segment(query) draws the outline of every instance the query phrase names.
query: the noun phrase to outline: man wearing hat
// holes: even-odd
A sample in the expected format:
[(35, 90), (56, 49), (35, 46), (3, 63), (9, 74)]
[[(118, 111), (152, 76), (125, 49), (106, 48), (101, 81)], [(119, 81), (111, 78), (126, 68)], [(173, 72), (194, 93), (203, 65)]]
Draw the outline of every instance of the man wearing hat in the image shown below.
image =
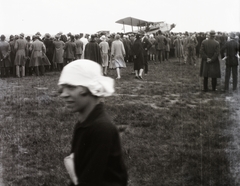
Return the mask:
[[(14, 48), (16, 52), (16, 54), (14, 64), (16, 67), (16, 75), (17, 77), (24, 77), (25, 75), (25, 68), (27, 49), (27, 42), (24, 38), (24, 34), (22, 33), (21, 33), (18, 40), (16, 40)], [(21, 72), (21, 76), (20, 75), (20, 70)]]
[(60, 35), (58, 34), (56, 35), (55, 36), (55, 40), (53, 42), (54, 48), (53, 57), (53, 61), (52, 59), (54, 67), (55, 68), (57, 68), (57, 70), (61, 71), (64, 65), (63, 60), (63, 55), (64, 51), (63, 48), (65, 44), (61, 39), (60, 41)]
[(10, 74), (13, 76), (17, 75), (16, 74), (16, 67), (14, 66), (15, 54), (16, 56), (15, 49), (14, 50), (15, 43), (16, 41), (14, 36), (12, 34), (9, 39), (9, 44), (11, 49), (10, 56), (11, 63), (10, 68)]
[(163, 59), (164, 62), (165, 56), (165, 44), (167, 43), (166, 38), (159, 29), (158, 34), (158, 36), (156, 38), (157, 48), (158, 54), (158, 58), (160, 63), (161, 63)]
[(235, 41), (235, 35), (234, 33), (230, 33), (230, 40), (226, 42), (224, 46), (223, 46), (221, 50), (224, 54), (225, 52), (226, 62), (225, 79), (225, 89), (223, 90), (228, 91), (229, 89), (229, 80), (232, 72), (233, 82), (233, 90), (235, 90), (237, 89), (238, 71), (238, 59), (239, 61), (237, 54), (238, 54), (239, 46), (238, 42)]
[(45, 54), (46, 52), (46, 48), (44, 44), (44, 43), (39, 40), (39, 36), (35, 35), (34, 37), (33, 35), (34, 41), (30, 47), (31, 53), (31, 57), (29, 67), (33, 67), (35, 68), (35, 72), (38, 77), (39, 75), (39, 67), (40, 69), (40, 74), (43, 75), (44, 75), (45, 71), (45, 69), (44, 65), (51, 65), (51, 64)]
[(100, 103), (99, 98), (111, 96), (114, 92), (114, 80), (111, 78), (102, 76), (102, 67), (94, 61), (81, 59), (72, 62), (65, 66), (60, 76), (58, 84), (60, 89), (60, 97), (66, 102), (66, 107), (69, 111), (78, 113), (78, 120), (74, 128), (72, 144), (70, 155), (64, 159), (64, 163), (72, 181), (71, 186), (75, 185), (108, 186), (127, 186), (127, 171), (123, 159), (119, 133), (117, 127), (113, 125), (109, 117), (105, 111), (103, 103)]
[(11, 49), (9, 43), (5, 41), (5, 37), (6, 38), (4, 35), (1, 35), (0, 40), (0, 67), (1, 71), (0, 73), (0, 77), (8, 77), (9, 75), (11, 63), (10, 58), (10, 53)]
[(217, 78), (220, 78), (221, 76), (220, 67), (220, 63), (218, 58), (220, 51), (220, 44), (214, 39), (215, 37), (215, 31), (213, 30), (210, 31), (210, 36), (208, 40), (204, 40), (201, 45), (201, 51), (202, 61), (200, 71), (200, 76), (205, 78), (203, 83), (204, 87), (204, 91), (207, 92), (208, 90), (208, 79), (209, 77), (212, 78), (212, 90), (215, 91), (216, 89), (217, 82)]

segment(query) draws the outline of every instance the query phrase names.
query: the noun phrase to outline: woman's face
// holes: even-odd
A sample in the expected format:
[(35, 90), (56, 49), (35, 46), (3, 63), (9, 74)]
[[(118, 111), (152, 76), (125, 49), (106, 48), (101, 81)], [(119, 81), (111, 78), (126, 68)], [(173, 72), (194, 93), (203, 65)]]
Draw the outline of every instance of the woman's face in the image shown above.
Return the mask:
[(89, 93), (87, 88), (82, 86), (76, 86), (65, 84), (64, 85), (60, 85), (59, 88), (60, 97), (64, 99), (67, 109), (68, 109), (72, 112), (80, 112), (84, 110), (87, 106), (89, 102)]

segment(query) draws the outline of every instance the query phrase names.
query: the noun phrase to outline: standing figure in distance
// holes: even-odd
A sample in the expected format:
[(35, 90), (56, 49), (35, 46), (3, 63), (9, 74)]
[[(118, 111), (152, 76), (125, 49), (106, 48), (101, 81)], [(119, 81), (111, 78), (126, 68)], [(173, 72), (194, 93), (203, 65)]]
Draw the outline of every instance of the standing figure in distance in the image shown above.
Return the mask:
[(21, 71), (21, 77), (24, 77), (25, 75), (25, 66), (26, 60), (27, 46), (27, 42), (24, 38), (24, 34), (22, 33), (21, 32), (19, 39), (17, 40), (16, 41), (14, 48), (16, 52), (16, 54), (14, 64), (16, 67), (16, 76), (19, 77), (20, 77), (20, 69)]
[(77, 47), (75, 41), (75, 37), (72, 35), (68, 36), (70, 37), (70, 41), (69, 39), (65, 44), (63, 50), (64, 48), (64, 61), (65, 59), (64, 63), (67, 64), (71, 62), (76, 59), (76, 53)]
[(115, 79), (120, 79), (121, 77), (120, 69), (126, 67), (126, 64), (124, 60), (124, 57), (126, 53), (125, 52), (124, 46), (122, 42), (120, 40), (120, 35), (117, 34), (115, 37), (115, 41), (112, 42), (111, 52), (113, 68), (116, 68), (117, 74), (117, 78)]
[(219, 58), (218, 58), (220, 51), (220, 44), (214, 39), (215, 37), (215, 31), (213, 30), (211, 30), (209, 39), (204, 40), (201, 45), (201, 54), (202, 60), (200, 72), (200, 76), (205, 78), (203, 83), (205, 92), (208, 91), (208, 79), (209, 77), (212, 78), (212, 90), (215, 91), (216, 91), (217, 79), (221, 77), (220, 66)]
[(143, 38), (142, 36), (142, 44), (144, 51), (144, 70), (146, 76), (148, 73), (148, 52), (152, 45), (149, 40), (148, 37), (148, 36), (146, 33)]
[(109, 59), (108, 59), (109, 45), (107, 41), (106, 40), (106, 36), (104, 35), (99, 38), (103, 41), (102, 42), (101, 41), (99, 45), (100, 49), (102, 58), (102, 64), (104, 71), (105, 72), (103, 72), (106, 77), (107, 73), (107, 70)]
[(138, 79), (143, 79), (142, 75), (144, 66), (144, 50), (143, 46), (141, 42), (142, 35), (141, 34), (137, 34), (136, 36), (136, 40), (134, 42), (132, 49), (134, 56), (134, 64), (135, 78)]
[(75, 37), (76, 41), (75, 39), (76, 47), (76, 59), (81, 59), (81, 58), (83, 51), (83, 43), (80, 39), (80, 35), (76, 34), (78, 35), (75, 35)]
[(102, 58), (101, 56), (99, 44), (96, 41), (96, 37), (95, 35), (91, 35), (91, 39), (90, 39), (89, 43), (86, 44), (84, 52), (84, 58), (87, 59), (94, 61), (101, 65), (102, 65)]
[(226, 53), (226, 62), (225, 79), (225, 91), (228, 91), (229, 89), (229, 80), (232, 72), (233, 84), (233, 90), (235, 90), (237, 89), (238, 75), (238, 56), (237, 56), (239, 48), (239, 44), (235, 39), (235, 35), (234, 33), (230, 33), (230, 41), (227, 41), (224, 45), (221, 50), (221, 53)]
[(1, 38), (0, 43), (0, 69), (1, 67), (0, 77), (8, 77), (10, 73), (10, 68), (11, 64), (10, 55), (11, 50), (10, 45), (9, 43), (5, 41), (5, 37), (6, 38), (4, 35), (1, 35), (0, 40)]
[(40, 69), (40, 75), (44, 75), (45, 73), (45, 65), (51, 65), (51, 64), (45, 54), (46, 52), (46, 48), (43, 42), (39, 40), (39, 36), (37, 35), (36, 35), (32, 37), (34, 41), (30, 47), (31, 52), (31, 56), (30, 63), (29, 67), (34, 67), (36, 75), (39, 76), (39, 67)]
[(63, 52), (64, 52), (63, 48), (65, 44), (61, 39), (60, 41), (60, 35), (56, 34), (58, 35), (55, 35), (56, 40), (54, 41), (53, 42), (54, 47), (53, 60), (52, 59), (54, 67), (59, 71), (61, 71), (62, 70), (64, 66), (63, 59)]

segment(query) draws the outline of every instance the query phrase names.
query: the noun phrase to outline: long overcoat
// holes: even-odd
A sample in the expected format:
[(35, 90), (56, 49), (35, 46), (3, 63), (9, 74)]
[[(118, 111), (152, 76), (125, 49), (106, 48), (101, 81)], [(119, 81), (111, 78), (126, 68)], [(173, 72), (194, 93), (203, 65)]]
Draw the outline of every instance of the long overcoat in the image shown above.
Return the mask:
[(10, 55), (11, 49), (9, 43), (8, 43), (5, 41), (0, 41), (0, 67), (9, 67), (11, 66)]
[(75, 42), (76, 44), (76, 48), (77, 46), (76, 51), (77, 56), (78, 55), (82, 55), (83, 53), (83, 42), (81, 40), (77, 39)]
[(51, 39), (47, 38), (44, 40), (44, 42), (46, 49), (46, 55), (48, 58), (51, 63), (53, 58), (54, 48), (53, 41)]
[(16, 40), (14, 48), (15, 48), (16, 54), (15, 58), (14, 65), (20, 65), (24, 66), (26, 62), (26, 58), (27, 46), (27, 41), (25, 39), (19, 38), (20, 39)]
[(118, 39), (112, 42), (111, 51), (111, 55), (112, 59), (110, 60), (112, 60), (109, 66), (109, 68), (125, 68), (126, 66), (126, 64), (124, 60), (124, 56), (126, 55), (125, 49), (123, 43), (119, 40)]
[(94, 61), (100, 64), (101, 66), (102, 64), (102, 59), (100, 51), (100, 48), (97, 42), (93, 39), (91, 39), (89, 43), (86, 44), (84, 52), (84, 58), (87, 59)]
[[(200, 76), (202, 77), (219, 78), (221, 77), (220, 66), (219, 58), (218, 58), (220, 51), (220, 47), (219, 42), (218, 42), (214, 39), (209, 38), (208, 40), (204, 40), (201, 45), (201, 49), (200, 50), (202, 58), (200, 70)], [(209, 58), (212, 60), (209, 62), (207, 62), (207, 58)]]
[(179, 58), (183, 57), (183, 40), (179, 38), (178, 38), (174, 40), (175, 52), (175, 57)]
[(144, 68), (144, 49), (142, 45), (141, 39), (136, 39), (134, 42), (132, 49), (133, 53), (134, 56), (135, 54), (136, 58), (134, 60), (134, 70), (139, 70)]
[(63, 63), (63, 52), (64, 52), (63, 48), (65, 44), (63, 41), (59, 40), (53, 42), (54, 48), (53, 61), (52, 59), (53, 63), (54, 64), (59, 63)]
[(63, 57), (66, 59), (75, 59), (76, 57), (76, 53), (77, 47), (75, 42), (73, 41), (67, 41), (65, 44), (63, 50), (64, 48), (64, 53)]
[(156, 37), (157, 49), (158, 50), (165, 50), (165, 46), (166, 40), (165, 36), (161, 35), (159, 35)]
[(31, 44), (30, 49), (32, 51), (31, 56), (29, 67), (34, 66), (32, 67), (36, 66), (47, 65), (51, 65), (51, 64), (48, 59), (46, 55), (45, 56), (46, 51), (46, 47), (45, 46), (42, 42), (37, 39)]

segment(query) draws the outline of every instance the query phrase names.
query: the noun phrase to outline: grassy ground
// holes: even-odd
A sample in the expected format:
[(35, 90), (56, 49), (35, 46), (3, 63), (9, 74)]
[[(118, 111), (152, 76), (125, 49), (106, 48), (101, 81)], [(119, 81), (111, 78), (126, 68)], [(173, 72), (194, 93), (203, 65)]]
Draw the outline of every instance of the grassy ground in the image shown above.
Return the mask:
[[(199, 63), (195, 66), (179, 64), (176, 60), (160, 64), (149, 63), (149, 75), (144, 76), (144, 81), (134, 79), (134, 75), (131, 74), (133, 68), (132, 64), (127, 64), (128, 68), (122, 70), (122, 79), (116, 81), (116, 94), (109, 98), (101, 100), (106, 104), (106, 109), (121, 132), (124, 156), (129, 174), (129, 186), (165, 186), (182, 185), (186, 186), (225, 185), (239, 185), (239, 170), (238, 165), (240, 164), (238, 148), (240, 139), (239, 132), (240, 128), (238, 124), (239, 120), (235, 104), (240, 102), (236, 93), (230, 93), (226, 94), (219, 91), (215, 92), (203, 93), (199, 76)], [(59, 72), (48, 73), (43, 77), (8, 78), (0, 81), (0, 117), (1, 121), (0, 130), (1, 156), (3, 183), (7, 185), (21, 185), (25, 186), (40, 185), (44, 186), (51, 185), (65, 186), (69, 179), (63, 164), (63, 158), (69, 154), (72, 131), (76, 120), (76, 115), (67, 113), (57, 93), (57, 83), (59, 76)], [(223, 81), (219, 80), (217, 89), (223, 89)], [(117, 72), (111, 70), (108, 75), (115, 77)]]

